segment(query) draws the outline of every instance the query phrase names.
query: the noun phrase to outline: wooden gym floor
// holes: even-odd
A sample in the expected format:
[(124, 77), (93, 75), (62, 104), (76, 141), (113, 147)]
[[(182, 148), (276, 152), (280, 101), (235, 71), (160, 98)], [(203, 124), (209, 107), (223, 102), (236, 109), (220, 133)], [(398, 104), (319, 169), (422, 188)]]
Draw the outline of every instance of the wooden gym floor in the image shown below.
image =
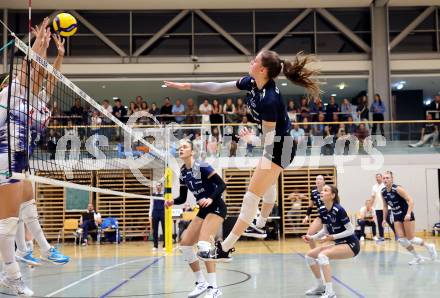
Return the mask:
[[(72, 261), (64, 266), (45, 264), (38, 268), (21, 267), (26, 282), (38, 297), (187, 297), (188, 292), (192, 290), (194, 279), (188, 267), (177, 250), (170, 256), (165, 256), (164, 251), (153, 253), (151, 242), (129, 242), (119, 245), (108, 244), (102, 245), (91, 245), (84, 247), (67, 244), (61, 247), (62, 252), (72, 257)], [(315, 284), (312, 275), (305, 263), (303, 256), (308, 247), (298, 238), (278, 241), (239, 241), (232, 263), (218, 265), (218, 282), (224, 297), (304, 297), (304, 292)], [(407, 263), (412, 257), (393, 240), (389, 240), (379, 246), (372, 241), (363, 242), (361, 253), (354, 259), (332, 262), (334, 287), (339, 297), (438, 297), (438, 287), (440, 279), (440, 260), (433, 262), (428, 260), (420, 266), (409, 266)], [(428, 238), (440, 248), (440, 237)], [(10, 297), (6, 289), (0, 289), (0, 297)], [(422, 248), (423, 255), (428, 256)]]

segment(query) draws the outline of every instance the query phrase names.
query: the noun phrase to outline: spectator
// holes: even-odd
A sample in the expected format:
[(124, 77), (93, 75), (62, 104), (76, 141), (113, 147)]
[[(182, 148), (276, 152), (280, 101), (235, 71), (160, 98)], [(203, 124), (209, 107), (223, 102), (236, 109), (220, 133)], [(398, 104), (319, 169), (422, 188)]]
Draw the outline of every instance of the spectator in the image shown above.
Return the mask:
[(358, 222), (361, 228), (361, 236), (360, 241), (364, 241), (366, 236), (365, 233), (365, 227), (368, 226), (372, 227), (373, 240), (377, 241), (378, 239), (376, 236), (376, 216), (375, 211), (373, 207), (371, 199), (367, 199), (365, 203), (365, 206), (361, 207)]
[(82, 237), (83, 241), (82, 245), (87, 245), (87, 238), (90, 230), (96, 230), (101, 223), (102, 222), (100, 213), (99, 213), (94, 210), (94, 206), (91, 202), (90, 204), (89, 202), (87, 211), (81, 214), (80, 221), (80, 227), (82, 230)]
[(236, 111), (238, 115), (237, 114), (238, 121), (241, 121), (243, 116), (246, 116), (248, 111), (246, 104), (245, 105), (241, 97), (237, 99)]
[(237, 110), (236, 109), (231, 98), (227, 98), (226, 102), (223, 107), (223, 112), (225, 115), (225, 123), (234, 123), (236, 119)]
[(173, 114), (172, 111), (173, 105), (172, 105), (169, 97), (165, 97), (163, 106), (160, 109), (160, 115), (162, 115), (165, 117), (161, 117), (160, 120), (165, 123), (169, 123), (173, 121), (174, 121), (173, 117), (169, 117)]
[(309, 119), (310, 118), (306, 117), (303, 119), (302, 126), (304, 131), (305, 137), (310, 136), (311, 129), (311, 125), (309, 125)]
[[(111, 105), (110, 106), (109, 101), (110, 100), (104, 99), (102, 103), (102, 106), (107, 112), (112, 114), (113, 113), (113, 109)], [(109, 118), (109, 120), (111, 124), (111, 120)], [(102, 122), (106, 123), (106, 121), (104, 121)]]
[(297, 113), (298, 111), (297, 106), (294, 100), (289, 100), (288, 102), (287, 109), (290, 121), (292, 122), (296, 122), (297, 120)]
[[(102, 106), (109, 114), (113, 114), (113, 109), (111, 105), (109, 104), (109, 100), (105, 99), (102, 102)], [(111, 134), (112, 128), (106, 127), (104, 127), (102, 131), (103, 135), (105, 136), (109, 139), (111, 138)], [(102, 118), (102, 124), (106, 126), (107, 125), (112, 125), (113, 123), (111, 119), (108, 117), (106, 116)]]
[(324, 122), (325, 122), (325, 116), (321, 111), (318, 116), (318, 122), (321, 124), (314, 124), (312, 127), (312, 129), (311, 134), (314, 136), (323, 136), (324, 134), (324, 129), (326, 125)]
[(360, 144), (360, 147), (363, 151), (363, 144), (365, 140), (369, 135), (369, 131), (366, 127), (366, 124), (364, 123), (360, 123), (358, 127), (355, 132), (355, 135), (358, 140)]
[(210, 156), (219, 156), (220, 153), (219, 148), (220, 144), (222, 140), (220, 132), (218, 127), (214, 127), (213, 126), (211, 135), (208, 138), (207, 151)]
[[(152, 229), (153, 233), (153, 250), (158, 250), (159, 235), (158, 237), (159, 226), (160, 222), (162, 229), (162, 236), (165, 232), (165, 215), (164, 200), (156, 199), (150, 200), (150, 205), (149, 216)], [(163, 197), (162, 182), (156, 183), (156, 187), (151, 196), (158, 197)], [(165, 240), (162, 246), (165, 247)]]
[(330, 128), (330, 126), (326, 125), (324, 128), (323, 142), (323, 146), (321, 148), (321, 154), (324, 155), (333, 155), (334, 153), (334, 135), (332, 135)]
[[(336, 134), (334, 142), (335, 142), (335, 145), (340, 145), (335, 147), (335, 154), (343, 155), (347, 155), (349, 152), (349, 147), (350, 141), (348, 140), (348, 136), (345, 124), (341, 123)], [(340, 144), (344, 144), (343, 149)]]
[(149, 107), (147, 102), (143, 101), (141, 104), (140, 110), (145, 112), (149, 112)]
[(312, 101), (310, 101), (309, 106), (312, 122), (314, 122), (318, 121), (319, 113), (323, 111), (323, 107), (321, 98), (317, 97)]
[(302, 122), (305, 117), (309, 117), (310, 113), (309, 105), (308, 102), (307, 98), (302, 98), (300, 102), (300, 104), (299, 111), (301, 116), (300, 117), (299, 121)]
[(151, 105), (151, 108), (149, 109), (149, 113), (153, 115), (154, 116), (156, 116), (160, 114), (160, 110), (157, 106), (155, 102), (154, 101)]
[(353, 134), (355, 133), (357, 128), (355, 124), (353, 122), (353, 118), (350, 114), (350, 116), (348, 116), (346, 122), (347, 120), (346, 129), (348, 134)]
[[(331, 129), (331, 133), (334, 135), (336, 135), (340, 127), (341, 126), (337, 123), (333, 123), (335, 124), (331, 124), (330, 129)], [(337, 114), (332, 114), (332, 122), (339, 122), (339, 115)]]
[[(428, 142), (431, 141), (431, 143), (430, 147), (434, 147), (434, 145), (438, 145), (438, 138), (439, 134), (438, 127), (433, 123), (426, 123), (422, 129), (421, 130), (421, 134), (420, 141), (414, 144), (409, 144), (408, 146), (413, 148), (422, 146)], [(430, 121), (434, 120), (431, 118), (433, 118), (431, 113), (430, 113), (426, 115), (426, 121)]]
[(93, 136), (92, 143), (92, 148), (93, 152), (89, 152), (93, 155), (93, 159), (97, 157), (99, 153), (98, 146), (97, 141), (98, 143), (98, 137), (99, 137), (102, 120), (99, 116), (99, 112), (95, 109), (92, 114), (91, 121), (91, 135)]
[(222, 107), (217, 99), (215, 99), (213, 100), (212, 109), (212, 113), (210, 116), (210, 122), (213, 124), (221, 124), (223, 123), (223, 119), (221, 115), (222, 113), (223, 115), (223, 111)]
[(141, 96), (136, 96), (135, 103), (137, 109), (140, 110), (141, 110), (142, 106), (143, 100)]
[(138, 111), (140, 111), (140, 107), (139, 105), (139, 109), (136, 103), (134, 102), (130, 102), (128, 112), (128, 116), (130, 116), (137, 112)]
[(56, 129), (51, 128), (49, 131), (49, 133), (47, 143), (47, 149), (50, 156), (50, 159), (53, 160), (55, 159), (57, 143), (60, 137), (58, 133), (54, 130)]
[(185, 110), (186, 120), (185, 118), (185, 123), (190, 124), (196, 124), (201, 122), (197, 119), (199, 112), (192, 98), (188, 98), (190, 99), (187, 99), (187, 105)]
[(340, 110), (341, 108), (341, 121), (347, 121), (348, 117), (352, 115), (352, 110), (353, 110), (352, 106), (350, 102), (347, 98), (344, 98)]
[(176, 101), (175, 103), (172, 107), (172, 114), (176, 117), (174, 117), (176, 122), (179, 124), (183, 123), (185, 119), (184, 115), (185, 113), (185, 108), (180, 99), (176, 99)]
[(199, 106), (199, 110), (202, 115), (202, 125), (203, 125), (202, 129), (202, 133), (205, 137), (208, 133), (209, 135), (209, 132), (210, 116), (212, 112), (212, 106), (209, 102), (208, 99), (204, 98), (203, 103)]
[(81, 125), (84, 123), (82, 122), (84, 115), (84, 109), (81, 105), (81, 101), (80, 98), (76, 98), (74, 104), (75, 105), (71, 107), (70, 112), (70, 117), (71, 115), (73, 119), (74, 117), (74, 123), (77, 125)]
[(368, 121), (369, 119), (368, 99), (364, 94), (363, 96), (359, 98), (359, 101), (356, 110), (358, 117), (360, 121)]
[(236, 156), (237, 148), (238, 147), (237, 144), (239, 140), (239, 139), (236, 135), (235, 130), (234, 132), (234, 127), (230, 126), (226, 126), (224, 130), (225, 131), (224, 134), (223, 139), (224, 145), (226, 145), (228, 147), (229, 151), (229, 157), (234, 157)]
[[(331, 95), (329, 104), (326, 107), (326, 119), (328, 122), (333, 121), (334, 121), (334, 113), (336, 113), (340, 112), (339, 105), (336, 103), (335, 99), (336, 98), (332, 96)], [(339, 121), (339, 120), (340, 119), (336, 120)]]
[(114, 100), (115, 104), (113, 108), (113, 115), (119, 120), (123, 122), (125, 122), (126, 117), (127, 115), (127, 111), (126, 107), (122, 105), (121, 99), (118, 98)]
[[(246, 115), (244, 115), (243, 117), (242, 115), (242, 120), (241, 124), (238, 129), (238, 131), (241, 131), (242, 129), (247, 128), (251, 133), (255, 135), (255, 132), (254, 127), (249, 125), (248, 119)], [(246, 141), (246, 155), (247, 157), (251, 157), (253, 155), (253, 151), (254, 145), (251, 144), (253, 143), (247, 143)]]
[(194, 134), (194, 140), (192, 141), (193, 143), (194, 148), (194, 152), (203, 159), (202, 152), (203, 154), (205, 150), (206, 151), (204, 147), (203, 141), (201, 137), (201, 135), (199, 131), (196, 131)]
[(303, 129), (301, 128), (297, 122), (295, 122), (294, 124), (293, 122), (293, 127), (290, 133), (295, 142), (298, 143), (304, 139), (305, 133)]
[[(379, 94), (375, 94), (373, 103), (371, 105), (370, 110), (373, 114), (373, 121), (384, 121), (385, 106), (381, 99), (380, 95)], [(378, 127), (380, 128), (381, 134), (383, 136), (385, 136), (383, 123), (374, 123), (373, 125), (372, 132), (373, 136), (376, 132)]]

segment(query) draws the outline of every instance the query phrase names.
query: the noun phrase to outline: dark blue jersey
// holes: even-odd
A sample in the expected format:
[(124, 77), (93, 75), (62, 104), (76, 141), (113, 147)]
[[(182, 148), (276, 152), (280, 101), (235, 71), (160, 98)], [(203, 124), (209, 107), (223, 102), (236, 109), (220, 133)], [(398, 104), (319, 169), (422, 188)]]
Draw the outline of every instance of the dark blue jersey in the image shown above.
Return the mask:
[(197, 201), (204, 198), (210, 198), (214, 200), (211, 196), (217, 186), (217, 185), (208, 180), (208, 176), (212, 174), (214, 170), (210, 165), (202, 161), (196, 160), (191, 168), (187, 169), (184, 164), (181, 169), (180, 183), (186, 185), (188, 189), (192, 192), (195, 197)]
[(248, 91), (246, 98), (246, 103), (250, 110), (252, 117), (259, 125), (260, 131), (261, 129), (262, 121), (276, 122), (276, 136), (285, 136), (289, 135), (291, 126), (286, 107), (279, 90), (273, 80), (269, 80), (261, 90), (258, 89), (255, 80), (249, 76), (245, 76), (237, 81), (236, 85), (238, 89)]
[(318, 214), (322, 219), (321, 212), (323, 212), (325, 208), (326, 209), (321, 199), (320, 193), (316, 187), (315, 186), (312, 190), (310, 194), (310, 198), (317, 209)]
[[(345, 225), (349, 223), (350, 220), (345, 210), (340, 204), (334, 203), (331, 209), (327, 210), (323, 204), (320, 208), (322, 216), (321, 217), (323, 224), (326, 224), (328, 231), (330, 235), (338, 234), (342, 232), (346, 231)], [(335, 240), (335, 242), (354, 241), (355, 236), (353, 234), (347, 237)]]
[(398, 216), (400, 215), (405, 216), (408, 210), (408, 204), (405, 199), (398, 194), (397, 189), (398, 185), (392, 184), (391, 189), (389, 192), (385, 186), (381, 191), (382, 192), (382, 196), (385, 201), (391, 208), (394, 216)]

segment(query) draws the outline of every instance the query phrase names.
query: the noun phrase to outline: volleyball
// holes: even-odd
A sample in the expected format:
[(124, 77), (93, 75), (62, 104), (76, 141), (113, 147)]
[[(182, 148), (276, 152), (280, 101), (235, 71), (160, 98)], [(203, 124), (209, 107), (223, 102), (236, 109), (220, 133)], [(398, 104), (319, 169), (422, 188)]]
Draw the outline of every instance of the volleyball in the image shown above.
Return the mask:
[(53, 22), (53, 26), (54, 30), (58, 32), (61, 36), (65, 37), (72, 36), (76, 33), (77, 29), (77, 22), (75, 18), (70, 14), (66, 13), (60, 13), (54, 18)]

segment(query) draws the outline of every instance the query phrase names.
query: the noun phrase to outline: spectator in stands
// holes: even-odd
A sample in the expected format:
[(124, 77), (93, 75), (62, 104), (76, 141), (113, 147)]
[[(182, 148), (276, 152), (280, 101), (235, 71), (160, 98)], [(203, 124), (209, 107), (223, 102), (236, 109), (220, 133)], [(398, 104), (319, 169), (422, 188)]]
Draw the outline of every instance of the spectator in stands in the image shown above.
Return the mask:
[(135, 103), (137, 109), (140, 110), (142, 106), (143, 100), (142, 96), (138, 96), (140, 95), (136, 96)]
[(302, 98), (300, 102), (299, 113), (300, 113), (300, 117), (299, 122), (302, 122), (305, 117), (309, 117), (310, 112), (309, 105), (307, 98)]
[(141, 106), (140, 110), (142, 111), (149, 112), (149, 107), (147, 102), (145, 101), (144, 100), (141, 104)]
[(179, 124), (183, 123), (185, 119), (184, 114), (185, 116), (185, 108), (180, 99), (176, 99), (176, 101), (174, 105), (172, 107), (172, 113), (175, 117), (174, 116), (175, 121)]
[(324, 155), (333, 155), (334, 153), (334, 135), (331, 133), (330, 126), (326, 125), (324, 128), (323, 142), (323, 146), (321, 148), (321, 154)]
[[(350, 141), (348, 140), (349, 134), (348, 136), (346, 128), (345, 124), (342, 123), (340, 124), (334, 140), (335, 145), (335, 154), (343, 155), (347, 155), (349, 151), (349, 149)], [(344, 143), (344, 146), (339, 145)]]
[(360, 143), (361, 148), (362, 146), (364, 141), (369, 135), (369, 131), (366, 127), (366, 124), (364, 123), (360, 123), (358, 127), (355, 132), (355, 136), (356, 136)]
[[(331, 124), (330, 129), (331, 129), (331, 133), (334, 135), (336, 135), (337, 134), (340, 127), (340, 125), (336, 123), (335, 124)], [(339, 115), (337, 114), (332, 114), (332, 122), (339, 122)]]
[[(109, 100), (105, 99), (102, 102), (102, 106), (107, 112), (112, 114), (113, 113), (113, 109), (111, 105), (109, 104)], [(109, 120), (110, 122), (112, 121), (110, 120)], [(105, 120), (104, 122), (106, 122)]]
[(321, 111), (318, 116), (318, 121), (316, 121), (321, 123), (319, 124), (314, 124), (312, 127), (311, 134), (314, 136), (322, 136), (324, 135), (324, 131), (326, 124), (324, 123), (325, 121), (325, 116)]
[(366, 95), (360, 96), (356, 110), (358, 117), (359, 120), (362, 121), (368, 121), (369, 119), (369, 118), (368, 99)]
[(288, 102), (287, 109), (290, 121), (292, 122), (296, 122), (297, 120), (297, 115), (298, 109), (296, 104), (294, 100), (289, 100)]
[(212, 132), (210, 136), (208, 138), (207, 151), (210, 156), (219, 156), (220, 153), (219, 148), (222, 141), (222, 139), (219, 128), (216, 126), (212, 128)]
[(174, 121), (173, 117), (169, 117), (174, 113), (172, 111), (173, 105), (172, 105), (169, 97), (165, 97), (163, 101), (164, 101), (164, 103), (162, 107), (160, 109), (160, 115), (162, 115), (165, 117), (161, 117), (160, 120), (165, 123), (169, 123), (173, 121)]
[(213, 108), (211, 104), (210, 104), (208, 99), (204, 98), (202, 105), (201, 103), (199, 107), (200, 114), (205, 115), (210, 115), (212, 112)]
[[(153, 249), (154, 251), (158, 249), (159, 235), (159, 222), (162, 228), (162, 233), (164, 236), (165, 228), (165, 211), (164, 200), (152, 199), (150, 202), (149, 217), (153, 233)], [(163, 190), (163, 186), (161, 182), (157, 182), (155, 189), (151, 195), (157, 197), (164, 197)], [(165, 247), (165, 240), (162, 246)]]
[(122, 105), (121, 99), (118, 98), (114, 100), (115, 104), (113, 108), (113, 115), (119, 120), (123, 122), (125, 122), (127, 114), (127, 110), (125, 106)]
[(58, 133), (57, 133), (55, 129), (51, 128), (49, 131), (49, 133), (47, 143), (47, 149), (51, 160), (54, 160), (55, 158), (57, 143), (60, 137)]
[(355, 133), (357, 128), (355, 124), (353, 122), (353, 118), (350, 114), (350, 116), (348, 116), (346, 122), (347, 120), (346, 129), (347, 133), (349, 134), (353, 134)]
[(80, 98), (76, 98), (74, 104), (75, 105), (71, 107), (70, 112), (70, 116), (74, 119), (74, 123), (77, 125), (81, 125), (83, 124), (82, 122), (84, 115), (84, 109), (81, 105), (81, 101)]
[(213, 124), (219, 124), (223, 123), (223, 119), (222, 117), (223, 111), (222, 107), (217, 99), (214, 99), (212, 105), (212, 113), (210, 116), (210, 122)]
[(140, 105), (138, 109), (138, 105), (134, 102), (130, 102), (128, 112), (128, 116), (130, 116), (137, 112), (138, 111), (140, 111)]
[(149, 113), (153, 115), (154, 116), (156, 116), (160, 114), (160, 109), (158, 108), (156, 103), (154, 101), (151, 105), (151, 108), (149, 109)]
[[(439, 133), (438, 126), (433, 123), (425, 123), (424, 127), (421, 130), (421, 134), (420, 141), (414, 144), (410, 144), (407, 146), (412, 147), (420, 147), (427, 143), (431, 140), (431, 144), (430, 147), (434, 147), (434, 145), (438, 145), (438, 141)], [(425, 116), (427, 121), (432, 121), (433, 119), (432, 115), (433, 114), (429, 113)]]
[(185, 111), (186, 119), (185, 118), (185, 123), (190, 124), (194, 124), (201, 123), (201, 121), (199, 121), (198, 116), (199, 112), (196, 105), (195, 106), (194, 102), (192, 98), (188, 98), (190, 99), (187, 99), (187, 103)]
[(372, 227), (373, 240), (377, 241), (378, 239), (376, 236), (376, 216), (375, 211), (373, 207), (371, 199), (367, 199), (365, 202), (365, 206), (361, 207), (359, 214), (358, 223), (361, 229), (361, 236), (360, 241), (364, 241), (366, 236), (365, 233), (365, 227), (368, 226)]
[[(241, 124), (238, 128), (238, 131), (240, 131), (245, 128), (252, 132), (251, 133), (255, 135), (255, 130), (253, 126), (249, 125), (248, 119), (246, 115), (245, 114), (242, 118)], [(254, 145), (251, 143), (244, 142), (246, 143), (246, 155), (247, 157), (251, 157), (253, 154)]]
[(237, 117), (236, 118), (237, 111), (235, 106), (233, 103), (232, 98), (227, 98), (226, 102), (223, 107), (223, 112), (225, 115), (225, 123), (233, 123), (235, 122)]
[[(326, 113), (326, 119), (328, 122), (333, 121), (334, 121), (334, 114), (340, 112), (340, 109), (338, 104), (336, 103), (335, 98), (336, 97), (331, 96), (330, 99), (330, 101), (326, 107), (325, 111)], [(339, 121), (339, 118), (338, 119)]]
[(247, 115), (248, 110), (246, 104), (245, 105), (242, 98), (238, 98), (237, 101), (236, 107), (237, 117), (238, 122), (240, 122), (242, 119), (242, 117)]
[(82, 237), (83, 241), (82, 245), (87, 245), (87, 238), (90, 230), (96, 230), (101, 223), (102, 221), (100, 213), (96, 212), (92, 203), (90, 203), (89, 202), (87, 211), (81, 214), (80, 221), (80, 227), (82, 230)]
[(290, 133), (295, 142), (298, 143), (304, 139), (305, 134), (304, 129), (300, 128), (298, 122), (294, 122), (293, 125), (293, 127)]
[(89, 152), (92, 154), (93, 158), (95, 158), (99, 155), (98, 148), (98, 144), (97, 144), (100, 133), (101, 128), (102, 120), (99, 116), (99, 112), (97, 110), (93, 110), (92, 116), (91, 119), (91, 135), (93, 136), (92, 143), (92, 151), (94, 152)]
[(344, 97), (343, 102), (340, 108), (341, 112), (341, 115), (340, 120), (343, 121), (347, 121), (348, 117), (351, 116), (352, 116), (352, 112), (353, 108), (350, 102), (346, 97), (345, 99)]
[[(371, 105), (370, 110), (373, 114), (373, 121), (384, 121), (385, 106), (381, 99), (381, 98), (379, 94), (375, 94), (373, 103)], [(385, 136), (384, 131), (384, 127), (383, 123), (375, 123), (373, 124), (372, 133), (373, 135), (376, 134), (377, 129), (379, 126), (382, 137), (383, 136)]]
[(311, 125), (307, 124), (309, 123), (309, 118), (307, 117), (306, 116), (303, 120), (302, 125), (303, 131), (304, 129), (305, 139), (307, 139), (307, 137), (311, 135)]
[(317, 97), (312, 101), (310, 101), (309, 106), (312, 123), (318, 121), (319, 113), (322, 112), (323, 108), (322, 102), (321, 98)]
[(230, 126), (226, 126), (224, 130), (223, 140), (223, 144), (229, 149), (229, 157), (235, 157), (236, 155), (238, 144), (239, 139), (236, 134), (234, 127)]

